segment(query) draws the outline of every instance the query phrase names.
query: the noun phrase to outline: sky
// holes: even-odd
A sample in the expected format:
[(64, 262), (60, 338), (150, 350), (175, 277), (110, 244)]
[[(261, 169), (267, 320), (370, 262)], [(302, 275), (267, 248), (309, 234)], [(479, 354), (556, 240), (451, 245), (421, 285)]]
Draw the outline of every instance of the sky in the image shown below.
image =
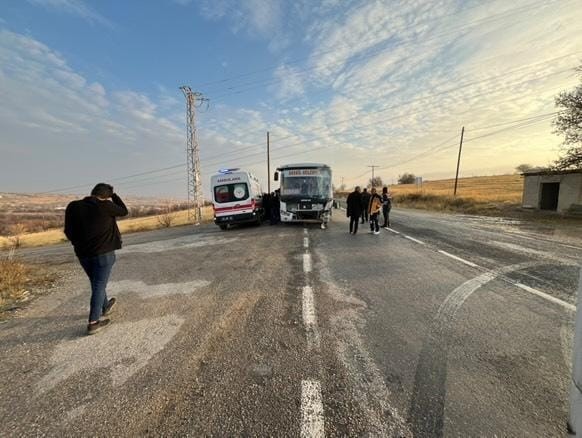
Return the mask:
[(582, 2), (578, 0), (320, 0), (153, 0), (149, 1), (83, 0), (3, 0), (0, 5), (0, 192), (86, 193), (96, 182), (110, 182), (120, 194), (180, 198), (187, 195), (185, 101), (179, 87), (186, 84), (209, 100), (196, 110), (203, 187), (207, 194), (210, 176), (222, 167), (237, 167), (254, 172), (267, 188), (266, 131), (270, 132), (271, 168), (295, 162), (324, 162), (332, 167), (335, 186), (365, 184), (375, 164), (375, 174), (391, 185), (406, 171), (430, 180), (454, 177), (461, 129), (465, 127), (460, 176), (470, 176), (512, 173), (518, 164), (547, 165), (559, 156), (561, 138), (551, 132), (555, 94), (575, 87), (581, 81), (574, 68), (582, 63)]

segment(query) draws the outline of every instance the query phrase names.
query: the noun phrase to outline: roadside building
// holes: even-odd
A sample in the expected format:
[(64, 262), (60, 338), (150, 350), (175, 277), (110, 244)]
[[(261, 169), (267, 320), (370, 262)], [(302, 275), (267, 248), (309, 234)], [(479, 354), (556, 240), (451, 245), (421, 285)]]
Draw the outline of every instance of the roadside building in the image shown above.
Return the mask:
[(555, 171), (544, 169), (533, 169), (523, 173), (524, 179), (522, 206), (527, 208), (551, 211), (556, 211), (560, 213), (575, 213), (582, 214), (582, 169)]

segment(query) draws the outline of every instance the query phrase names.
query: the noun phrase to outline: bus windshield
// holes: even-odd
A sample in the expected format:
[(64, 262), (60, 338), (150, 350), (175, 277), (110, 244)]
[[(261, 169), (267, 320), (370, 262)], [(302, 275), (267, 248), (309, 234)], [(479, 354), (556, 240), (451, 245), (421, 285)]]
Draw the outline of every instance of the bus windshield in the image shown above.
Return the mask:
[(281, 198), (290, 197), (323, 198), (329, 198), (331, 187), (331, 172), (327, 169), (290, 169), (281, 172), (281, 183), (280, 187), (281, 193)]

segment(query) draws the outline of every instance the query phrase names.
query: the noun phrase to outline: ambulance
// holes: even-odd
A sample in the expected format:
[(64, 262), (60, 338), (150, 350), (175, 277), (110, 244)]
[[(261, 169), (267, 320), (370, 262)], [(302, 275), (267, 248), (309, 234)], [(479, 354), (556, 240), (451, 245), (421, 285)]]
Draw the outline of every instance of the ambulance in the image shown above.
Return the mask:
[(226, 230), (231, 224), (252, 223), (260, 224), (264, 218), (264, 213), (262, 201), (262, 194), (263, 194), (259, 180), (252, 173), (235, 168), (236, 169), (223, 169), (211, 177), (211, 186), (214, 216), (214, 221), (222, 230)]

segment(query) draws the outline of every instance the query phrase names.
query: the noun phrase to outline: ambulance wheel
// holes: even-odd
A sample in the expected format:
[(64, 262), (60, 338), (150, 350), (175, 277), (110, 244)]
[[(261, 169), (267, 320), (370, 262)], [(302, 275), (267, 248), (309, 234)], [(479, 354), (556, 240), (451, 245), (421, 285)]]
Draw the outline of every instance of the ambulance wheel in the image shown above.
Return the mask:
[(224, 231), (226, 231), (228, 229), (228, 225), (226, 224), (223, 224), (219, 225), (219, 228)]

